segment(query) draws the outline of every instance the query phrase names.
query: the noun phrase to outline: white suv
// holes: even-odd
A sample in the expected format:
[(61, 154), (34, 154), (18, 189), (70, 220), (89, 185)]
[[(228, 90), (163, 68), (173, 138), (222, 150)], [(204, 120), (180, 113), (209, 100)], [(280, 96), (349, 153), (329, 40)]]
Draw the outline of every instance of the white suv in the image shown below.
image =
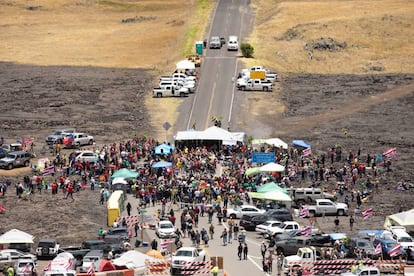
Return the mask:
[(236, 36), (229, 36), (229, 39), (227, 45), (227, 50), (230, 51), (238, 51), (239, 46), (238, 43), (238, 37)]
[(90, 135), (88, 135), (84, 133), (72, 133), (74, 134), (69, 134), (65, 136), (64, 141), (65, 147), (78, 147), (86, 145), (93, 145), (94, 141), (94, 137)]
[(240, 219), (243, 215), (256, 214), (261, 214), (265, 213), (265, 210), (262, 210), (250, 205), (242, 205), (234, 209), (231, 209), (231, 208), (227, 210), (227, 215), (229, 218), (236, 219), (236, 218)]
[(392, 238), (401, 244), (401, 246), (405, 249), (410, 248), (414, 249), (414, 241), (412, 237), (406, 232), (406, 228), (401, 226), (392, 226), (391, 225), (390, 230), (392, 234)]

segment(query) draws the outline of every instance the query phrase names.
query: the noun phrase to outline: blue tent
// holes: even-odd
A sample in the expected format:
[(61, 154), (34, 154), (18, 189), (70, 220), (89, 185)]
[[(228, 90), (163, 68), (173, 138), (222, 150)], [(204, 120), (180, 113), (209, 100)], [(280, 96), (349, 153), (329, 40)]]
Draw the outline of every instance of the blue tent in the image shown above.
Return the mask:
[(292, 142), (292, 146), (296, 146), (306, 148), (310, 148), (311, 146), (310, 144), (303, 140), (293, 140)]
[(159, 168), (168, 167), (172, 167), (172, 163), (171, 162), (159, 161), (161, 162), (154, 163), (152, 166), (152, 168)]
[(165, 144), (158, 145), (160, 146), (155, 147), (155, 154), (159, 155), (163, 154), (167, 154), (168, 155), (172, 153), (174, 149), (174, 147), (164, 143)]

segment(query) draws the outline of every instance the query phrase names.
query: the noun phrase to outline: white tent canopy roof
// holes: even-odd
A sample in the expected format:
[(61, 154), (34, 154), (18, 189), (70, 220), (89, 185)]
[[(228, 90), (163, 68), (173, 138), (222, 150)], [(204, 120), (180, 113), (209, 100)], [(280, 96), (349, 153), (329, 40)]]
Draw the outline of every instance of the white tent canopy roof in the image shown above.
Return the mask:
[(268, 139), (253, 139), (252, 144), (266, 144), (274, 146), (279, 148), (288, 149), (288, 144), (284, 142), (284, 141), (279, 138), (270, 138)]
[(259, 171), (262, 172), (283, 172), (285, 171), (285, 167), (279, 164), (272, 162), (260, 167)]
[(175, 141), (194, 140), (218, 140), (223, 141), (224, 144), (234, 144), (237, 142), (243, 142), (245, 137), (245, 133), (241, 132), (230, 132), (224, 129), (214, 126), (213, 126), (203, 131), (187, 130), (189, 131), (178, 131), (175, 137)]
[(34, 236), (31, 235), (27, 233), (17, 229), (13, 229), (9, 231), (0, 236), (0, 244), (10, 244), (23, 243), (21, 244), (29, 243), (33, 243)]
[(176, 69), (178, 70), (182, 69), (186, 70), (184, 69), (194, 70), (195, 68), (195, 64), (192, 62), (188, 60), (181, 60), (183, 61), (179, 61), (176, 65)]
[(147, 260), (151, 261), (156, 260), (158, 260), (145, 254), (134, 250), (131, 250), (124, 253), (118, 258), (115, 259), (111, 262), (116, 266), (125, 266), (129, 269), (136, 269), (141, 267), (145, 267), (145, 261)]

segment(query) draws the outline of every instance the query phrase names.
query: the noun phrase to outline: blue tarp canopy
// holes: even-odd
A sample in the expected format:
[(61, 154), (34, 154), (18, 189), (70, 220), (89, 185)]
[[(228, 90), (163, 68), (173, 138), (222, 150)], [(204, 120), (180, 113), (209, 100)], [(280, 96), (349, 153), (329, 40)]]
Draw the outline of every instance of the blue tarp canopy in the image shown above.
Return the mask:
[(311, 146), (310, 144), (303, 140), (293, 140), (292, 142), (292, 146), (296, 146), (306, 148), (310, 148)]
[(155, 147), (155, 154), (159, 155), (163, 154), (167, 154), (167, 155), (172, 153), (174, 149), (174, 147), (164, 143), (165, 144), (158, 145), (160, 146)]
[(159, 168), (168, 167), (172, 167), (172, 163), (171, 162), (159, 161), (161, 162), (154, 163), (152, 166), (152, 168)]

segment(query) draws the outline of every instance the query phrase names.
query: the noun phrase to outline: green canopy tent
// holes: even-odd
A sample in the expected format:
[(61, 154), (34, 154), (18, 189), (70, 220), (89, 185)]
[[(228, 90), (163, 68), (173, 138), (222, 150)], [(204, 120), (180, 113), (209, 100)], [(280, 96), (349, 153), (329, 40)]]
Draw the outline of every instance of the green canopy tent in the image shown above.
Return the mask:
[(113, 180), (115, 178), (122, 178), (127, 179), (136, 178), (139, 174), (140, 173), (124, 168), (115, 172), (110, 178), (110, 180)]
[(282, 192), (286, 194), (290, 194), (289, 193), (286, 189), (282, 188), (274, 182), (270, 182), (258, 187), (257, 188), (257, 192), (260, 193), (264, 193), (274, 191), (278, 191)]
[(290, 196), (280, 191), (272, 191), (264, 193), (250, 192), (248, 194), (251, 198), (256, 199), (266, 200), (273, 201), (287, 202), (291, 202), (292, 200)]

